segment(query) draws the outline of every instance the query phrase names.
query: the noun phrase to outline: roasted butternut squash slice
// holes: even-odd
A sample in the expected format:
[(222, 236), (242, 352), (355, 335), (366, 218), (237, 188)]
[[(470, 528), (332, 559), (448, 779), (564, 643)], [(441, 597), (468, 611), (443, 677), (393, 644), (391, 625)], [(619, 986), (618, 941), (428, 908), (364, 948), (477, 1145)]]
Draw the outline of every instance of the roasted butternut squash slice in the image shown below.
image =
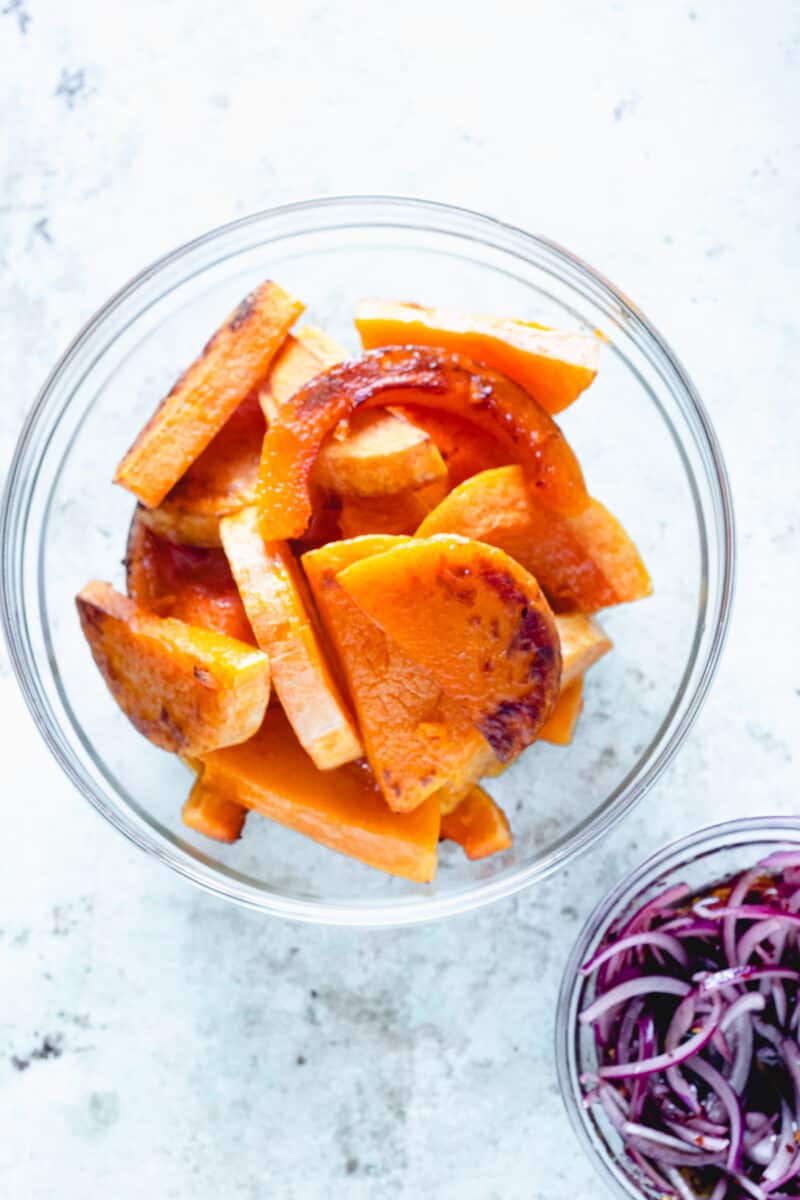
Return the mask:
[(453, 811), (442, 816), (441, 827), (441, 838), (458, 842), (464, 850), (467, 857), (472, 860), (481, 859), (510, 848), (513, 842), (507, 817), (489, 794), (479, 787), (473, 787)]
[(303, 306), (275, 283), (267, 281), (246, 297), (206, 346), (201, 355), (178, 381), (139, 435), (117, 469), (115, 480), (130, 490), (149, 508), (159, 505), (251, 391), (266, 375), (271, 361)]
[(595, 499), (577, 516), (564, 516), (544, 507), (519, 466), (506, 466), (477, 474), (454, 489), (423, 521), (417, 532), (422, 538), (445, 532), (458, 534), (502, 548), (535, 576), (555, 612), (593, 612), (604, 607), (640, 599), (652, 593), (651, 580), (633, 543), (615, 517)]
[(601, 342), (597, 335), (548, 328), (531, 322), (373, 299), (361, 301), (357, 309), (355, 322), (365, 349), (387, 346), (411, 345), (442, 348), (462, 354), (501, 372), (520, 385), (547, 411), (554, 414), (569, 406), (593, 381), (597, 372)]
[(251, 738), (262, 722), (270, 694), (269, 659), (262, 652), (232, 638), (171, 618), (162, 618), (142, 609), (130, 598), (114, 591), (110, 584), (94, 581), (81, 591), (76, 600), (82, 628), (97, 665), (113, 697), (137, 729), (158, 747), (192, 757)]
[[(421, 429), (398, 414), (380, 410), (353, 414), (353, 418), (344, 420), (329, 434), (322, 445), (313, 473), (313, 484), (324, 490), (347, 496), (372, 496), (420, 487), (434, 480), (444, 478), (446, 471), (443, 460), (433, 440)], [(300, 389), (323, 371), (343, 361), (346, 352), (324, 333), (312, 327), (306, 327), (287, 338), (260, 393), (260, 405), (270, 423), (278, 421), (281, 407)]]
[(312, 471), (326, 436), (356, 408), (391, 405), (404, 401), (456, 413), (483, 427), (513, 448), (534, 486), (540, 489), (542, 502), (560, 512), (576, 513), (589, 502), (579, 464), (553, 419), (517, 385), (499, 374), (443, 351), (399, 348), (367, 352), (360, 360), (333, 367), (300, 389), (281, 408), (264, 439), (258, 489), (261, 531), (267, 539), (299, 537), (304, 532), (312, 512), (310, 489)]
[(561, 686), (563, 690), (580, 677), (605, 654), (613, 648), (613, 643), (598, 623), (593, 619), (582, 614), (558, 614), (555, 619), (561, 650), (562, 673), (561, 678)]
[(252, 645), (256, 642), (226, 558), (222, 549), (204, 549), (191, 546), (179, 546), (157, 535), (145, 522), (145, 510), (139, 505), (134, 515), (129, 535), (126, 556), (127, 592), (140, 606), (164, 617), (171, 617), (221, 633)]
[(323, 488), (341, 495), (364, 497), (373, 497), (401, 492), (446, 479), (447, 471), (443, 459), (435, 443), (425, 431), (396, 414), (380, 409), (357, 412), (338, 425), (323, 443), (313, 473), (313, 481)]
[(413, 534), (425, 518), (441, 501), (447, 493), (447, 484), (445, 480), (437, 480), (420, 488), (384, 495), (369, 497), (346, 496), (342, 498), (338, 520), (342, 538), (352, 538), (372, 534), (401, 535)]
[(208, 790), (291, 828), (324, 845), (388, 873), (419, 882), (431, 881), (436, 873), (440, 815), (436, 798), (430, 798), (409, 814), (395, 814), (389, 809), (370, 771), (363, 763), (351, 763), (333, 770), (319, 771), (301, 748), (283, 712), (277, 706), (270, 709), (260, 730), (247, 744), (205, 756), (205, 769), (194, 790), (195, 803)]
[(259, 533), (255, 508), (248, 508), (221, 521), (220, 528), (224, 548), (258, 644), (269, 653), (275, 690), (301, 744), (319, 769), (330, 769), (360, 757), (364, 751), (353, 720), (328, 663), (321, 638), (317, 632), (301, 571), (285, 542), (264, 543)]
[(324, 332), (312, 326), (304, 326), (294, 334), (289, 334), (274, 359), (269, 374), (259, 390), (259, 400), (266, 422), (274, 422), (281, 407), (302, 387), (321, 372), (343, 361), (346, 357), (346, 351)]
[(452, 413), (413, 405), (404, 405), (393, 409), (429, 434), (439, 450), (447, 468), (450, 488), (454, 488), (464, 480), (488, 469), (516, 462), (517, 457), (508, 445), (479, 426)]
[[(240, 838), (247, 814), (247, 809), (229, 797), (225, 790), (207, 781), (203, 782), (197, 780), (182, 810), (182, 819), (185, 825), (211, 839), (226, 843), (233, 843)], [(204, 770), (202, 762), (199, 766), (200, 777)]]
[(574, 730), (583, 707), (583, 677), (579, 676), (562, 689), (552, 714), (540, 731), (538, 740), (561, 746), (569, 745), (572, 740)]
[(220, 548), (219, 519), (253, 503), (255, 498), (261, 448), (266, 427), (257, 392), (254, 391), (240, 404), (206, 448), (191, 465), (157, 508), (141, 508), (143, 521), (158, 534), (178, 544)]
[(419, 663), (469, 716), (501, 761), (508, 761), (533, 741), (551, 713), (559, 691), (561, 666), (559, 638), (551, 611), (535, 579), (503, 551), (464, 538), (442, 535), (426, 539), (414, 539), (339, 571), (337, 580), (350, 597), (415, 661)]
[(463, 711), (443, 694), (441, 687), (391, 639), (349, 598), (337, 582), (338, 573), (349, 565), (402, 544), (405, 539), (387, 536), (368, 536), (332, 543), (303, 556), (303, 565), (327, 633), (342, 668), (358, 718), (368, 761), (391, 809), (401, 812), (410, 811), (442, 787), (463, 783), (467, 772), (479, 771), (478, 754), (495, 761), (487, 743)]

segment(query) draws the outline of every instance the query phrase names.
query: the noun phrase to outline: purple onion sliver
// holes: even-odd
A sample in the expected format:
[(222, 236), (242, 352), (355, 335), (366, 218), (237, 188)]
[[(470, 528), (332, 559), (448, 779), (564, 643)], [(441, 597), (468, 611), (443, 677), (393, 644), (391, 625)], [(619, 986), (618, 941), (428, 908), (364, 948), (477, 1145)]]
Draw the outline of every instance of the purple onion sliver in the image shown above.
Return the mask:
[(742, 965), (747, 964), (751, 956), (759, 943), (785, 928), (778, 918), (770, 918), (755, 923), (740, 937), (736, 950), (737, 962)]
[(729, 1144), (729, 1139), (725, 1137), (698, 1133), (687, 1125), (682, 1125), (676, 1122), (666, 1122), (678, 1139), (690, 1144), (694, 1147), (716, 1153), (727, 1151)]
[(579, 1014), (579, 1022), (586, 1024), (595, 1021), (609, 1010), (618, 1007), (626, 1001), (640, 995), (657, 993), (684, 996), (691, 990), (690, 985), (672, 977), (664, 976), (646, 976), (627, 981), (614, 987), (596, 1000)]
[(790, 1038), (785, 1038), (781, 1044), (781, 1050), (792, 1081), (794, 1091), (795, 1109), (795, 1120), (800, 1128), (800, 1047)]
[[(652, 1074), (683, 1063), (695, 1056), (710, 1041), (717, 1026), (719, 1017), (718, 1006), (702, 1028), (692, 1037), (674, 1049), (648, 1059), (626, 1064), (619, 1064), (601, 1067), (598, 1072), (601, 1078), (607, 1079), (622, 1078), (629, 1079), (648, 1074)], [(720, 1077), (724, 1086), (728, 1087), (726, 1081)]]
[[(696, 996), (691, 992), (677, 1007), (667, 1030), (664, 1041), (665, 1051), (670, 1052), (674, 1051), (690, 1028), (694, 1019), (696, 1004)], [(671, 1065), (666, 1070), (666, 1077), (675, 1094), (692, 1113), (700, 1115), (701, 1109), (694, 1088), (690, 1085), (677, 1065)]]
[(613, 943), (597, 953), (580, 967), (580, 973), (586, 976), (617, 955), (644, 946), (656, 946), (668, 952), (684, 967), (688, 967), (688, 957), (684, 948), (678, 939), (662, 932), (648, 931), (640, 934), (632, 934)]
[(798, 1147), (794, 1139), (794, 1133), (792, 1115), (788, 1105), (782, 1102), (782, 1112), (781, 1127), (777, 1140), (777, 1147), (773, 1158), (765, 1168), (762, 1179), (763, 1183), (778, 1186), (778, 1181), (784, 1178), (789, 1170), (797, 1154)]
[(756, 920), (761, 919), (774, 919), (786, 925), (796, 928), (800, 927), (800, 916), (781, 910), (762, 905), (729, 905), (715, 909), (710, 909), (703, 915), (708, 915), (710, 919), (716, 920), (731, 916), (740, 919)]
[(730, 968), (708, 975), (700, 981), (700, 993), (708, 993), (719, 990), (723, 990), (733, 985), (747, 983), (754, 980), (785, 979), (795, 981), (800, 981), (800, 972), (792, 969), (777, 967), (764, 967), (747, 966), (736, 968)]
[(721, 1018), (720, 1025), (721, 1030), (725, 1032), (745, 1014), (763, 1011), (766, 1003), (765, 998), (759, 993), (749, 992), (740, 996), (737, 1000), (733, 1002)]
[[(752, 885), (758, 878), (761, 873), (756, 869), (742, 873), (731, 890), (727, 907), (726, 918), (723, 923), (722, 939), (724, 952), (729, 965), (733, 966), (737, 964), (736, 951), (736, 923), (739, 913), (737, 911), (745, 899)], [(715, 917), (720, 915), (719, 911), (714, 913)]]
[(631, 1061), (635, 1058), (633, 1041), (637, 1028), (637, 1024), (646, 1004), (644, 997), (631, 1001), (626, 1007), (620, 1025), (616, 1048), (616, 1061), (623, 1063)]
[[(740, 1016), (735, 1025), (736, 1041), (736, 1049), (732, 1066), (728, 1077), (728, 1081), (732, 1089), (738, 1096), (742, 1096), (751, 1072), (753, 1059), (754, 1039), (752, 1018), (748, 1012), (740, 1010)], [(754, 998), (760, 1001), (764, 998), (757, 994)], [(739, 999), (747, 999), (746, 996)]]
[(674, 1187), (680, 1200), (699, 1200), (698, 1196), (692, 1189), (679, 1171), (674, 1168), (670, 1168), (667, 1173), (668, 1178), (672, 1187)]
[(743, 1130), (742, 1113), (738, 1097), (723, 1076), (709, 1063), (697, 1056), (688, 1065), (689, 1069), (699, 1075), (719, 1098), (728, 1116), (730, 1131), (730, 1144), (727, 1156), (727, 1165), (730, 1170), (737, 1170), (741, 1158)]
[(632, 1147), (626, 1146), (626, 1151), (630, 1157), (641, 1171), (662, 1193), (667, 1193), (670, 1186), (665, 1178), (657, 1172), (644, 1155)]
[(750, 1196), (757, 1200), (768, 1200), (767, 1193), (761, 1188), (738, 1171), (730, 1171), (730, 1175), (741, 1188)]
[(789, 869), (796, 868), (800, 869), (800, 850), (782, 851), (775, 852), (763, 859), (757, 864), (757, 868), (761, 873), (770, 872), (781, 872)]

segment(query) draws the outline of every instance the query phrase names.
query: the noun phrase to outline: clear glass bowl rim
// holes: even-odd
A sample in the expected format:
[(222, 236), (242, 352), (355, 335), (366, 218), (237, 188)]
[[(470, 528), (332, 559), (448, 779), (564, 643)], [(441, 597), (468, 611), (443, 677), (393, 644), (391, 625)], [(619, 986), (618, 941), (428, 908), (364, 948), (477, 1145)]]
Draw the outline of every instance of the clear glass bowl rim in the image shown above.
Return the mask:
[(646, 1193), (633, 1187), (615, 1167), (587, 1119), (577, 1078), (578, 1066), (574, 1052), (574, 1014), (575, 1000), (584, 981), (578, 969), (589, 957), (620, 909), (659, 877), (680, 869), (704, 853), (720, 853), (735, 847), (767, 841), (800, 841), (800, 817), (774, 815), (739, 818), (703, 827), (681, 836), (661, 847), (626, 875), (598, 902), (581, 929), (570, 953), (562, 978), (556, 1010), (555, 1033), (555, 1052), (559, 1089), (571, 1124), (586, 1154), (605, 1183), (621, 1200), (644, 1200)]
[[(640, 800), (664, 772), (690, 730), (705, 699), (725, 643), (732, 607), (735, 560), (734, 518), (727, 473), (714, 428), (690, 377), (664, 338), (624, 294), (593, 268), (557, 243), (468, 208), (417, 198), (383, 195), (346, 195), (301, 201), (259, 211), (213, 229), (160, 257), (125, 284), (88, 320), (54, 366), (38, 394), (19, 434), (0, 507), (0, 617), (16, 678), (37, 727), (61, 769), (91, 804), (132, 842), (205, 890), (257, 910), (292, 919), (332, 925), (388, 926), (418, 923), (464, 912), (514, 894), (552, 874), (604, 836)], [(399, 226), (402, 214), (409, 213), (407, 228), (427, 228), (411, 218), (437, 220), (489, 247), (509, 250), (533, 264), (536, 252), (558, 262), (565, 271), (578, 276), (620, 313), (633, 337), (655, 349), (678, 379), (686, 406), (684, 413), (707, 467), (714, 520), (709, 539), (717, 553), (720, 578), (717, 601), (710, 613), (714, 627), (693, 693), (676, 697), (685, 701), (679, 720), (643, 772), (618, 789), (618, 794), (572, 835), (555, 845), (548, 854), (487, 881), (477, 881), (474, 889), (449, 896), (429, 896), (423, 905), (407, 900), (357, 904), (293, 898), (255, 888), (185, 854), (110, 801), (87, 777), (37, 693), (38, 668), (28, 652), (17, 545), (20, 522), (26, 521), (30, 501), (20, 508), (25, 493), (27, 453), (40, 429), (53, 428), (48, 407), (60, 377), (126, 301), (163, 270), (209, 245), (260, 223), (287, 217), (342, 216), (354, 208), (374, 209), (377, 223)], [(440, 223), (433, 231), (448, 232)], [(343, 218), (342, 228), (354, 223)]]

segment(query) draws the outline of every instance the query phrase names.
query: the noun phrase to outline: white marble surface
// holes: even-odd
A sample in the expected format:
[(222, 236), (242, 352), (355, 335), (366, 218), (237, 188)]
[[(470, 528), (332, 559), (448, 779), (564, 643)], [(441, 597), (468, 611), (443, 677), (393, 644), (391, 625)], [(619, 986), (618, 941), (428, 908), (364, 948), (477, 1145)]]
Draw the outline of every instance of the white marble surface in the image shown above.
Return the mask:
[(334, 1197), (536, 1200), (597, 1196), (601, 1190), (572, 1137), (558, 1095), (551, 1047), (554, 1001), (566, 949), (591, 906), (620, 874), (673, 834), (725, 816), (795, 809), (798, 783), (798, 531), (800, 180), (800, 9), (790, 0), (538, 4), (497, 0), (489, 7), (436, 5), (182, 0), (95, 1), (0, 0), (0, 353), (4, 382), (0, 419), (0, 472), (4, 475), (22, 419), (49, 366), (91, 312), (135, 270), (179, 242), (249, 210), (316, 194), (384, 190), (460, 202), (542, 232), (577, 250), (633, 296), (678, 349), (706, 399), (728, 457), (739, 521), (739, 592), (730, 639), (711, 697), (676, 763), (641, 808), (584, 862), (534, 893), (446, 924), (399, 932), (339, 932), (264, 920), (201, 894), (128, 847), (62, 779), (32, 728), (0, 650), (4, 854), (0, 880), (0, 1193), (18, 1200), (104, 1196), (299, 1200)]

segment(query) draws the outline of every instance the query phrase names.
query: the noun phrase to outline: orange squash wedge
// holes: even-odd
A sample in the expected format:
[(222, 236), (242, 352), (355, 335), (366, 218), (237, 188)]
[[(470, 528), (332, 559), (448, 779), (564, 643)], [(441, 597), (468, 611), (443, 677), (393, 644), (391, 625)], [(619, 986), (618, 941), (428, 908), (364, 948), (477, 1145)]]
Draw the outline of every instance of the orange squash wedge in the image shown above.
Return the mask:
[(588, 669), (613, 648), (613, 643), (595, 619), (582, 614), (557, 614), (555, 619), (561, 650), (562, 673), (561, 678), (561, 686), (564, 690), (574, 681), (585, 674)]
[(171, 617), (221, 633), (252, 645), (256, 642), (226, 558), (221, 549), (177, 545), (153, 532), (146, 522), (146, 511), (138, 505), (130, 529), (125, 562), (127, 592), (139, 606), (164, 617)]
[(182, 811), (182, 819), (185, 825), (211, 839), (225, 843), (233, 843), (240, 838), (247, 814), (247, 809), (235, 801), (230, 799), (226, 791), (207, 781), (202, 781), (203, 766), (199, 763), (200, 779), (196, 781)]
[(441, 838), (457, 842), (470, 860), (478, 860), (510, 848), (513, 843), (508, 821), (502, 810), (485, 790), (474, 786), (453, 811), (442, 816), (441, 827)]
[(371, 498), (417, 488), (446, 478), (447, 472), (443, 459), (435, 443), (427, 433), (401, 416), (385, 410), (375, 409), (354, 413), (329, 434), (322, 446), (313, 473), (313, 481), (321, 487), (341, 495)]
[(450, 488), (454, 488), (464, 480), (489, 468), (502, 466), (516, 462), (517, 458), (512, 449), (498, 437), (468, 420), (452, 413), (413, 405), (403, 405), (394, 409), (429, 435), (439, 450), (447, 469)]
[(561, 512), (578, 513), (589, 501), (578, 461), (552, 418), (517, 385), (500, 375), (444, 351), (400, 348), (366, 352), (362, 359), (332, 368), (300, 389), (280, 409), (276, 421), (270, 424), (264, 440), (258, 487), (261, 532), (266, 539), (301, 537), (312, 513), (310, 487), (312, 471), (325, 438), (341, 420), (360, 407), (384, 406), (404, 401), (453, 412), (488, 430), (513, 448), (532, 483), (540, 492), (542, 503)]
[[(420, 487), (446, 475), (446, 468), (434, 441), (418, 426), (389, 411), (358, 412), (332, 430), (322, 445), (313, 473), (313, 484), (324, 490), (347, 496), (373, 496)], [(345, 351), (322, 331), (308, 325), (287, 338), (258, 396), (263, 413), (271, 424), (278, 421), (281, 409), (295, 393), (323, 371), (342, 362), (346, 356)]]
[(237, 408), (209, 444), (155, 509), (141, 508), (142, 520), (158, 534), (178, 544), (220, 548), (219, 519), (253, 502), (255, 498), (260, 456), (266, 425), (257, 393), (253, 391)]
[(266, 375), (271, 361), (303, 306), (275, 283), (267, 281), (246, 297), (206, 346), (201, 355), (178, 381), (139, 435), (117, 469), (114, 481), (128, 488), (149, 508), (159, 505), (251, 391)]
[(76, 601), (82, 628), (95, 661), (113, 697), (137, 729), (158, 747), (192, 757), (249, 739), (259, 727), (266, 711), (270, 690), (269, 660), (265, 654), (235, 639), (171, 618), (162, 618), (139, 608), (133, 600), (114, 591), (110, 584), (94, 581), (82, 590)]
[(304, 326), (294, 334), (289, 334), (275, 357), (267, 377), (259, 389), (259, 400), (263, 414), (268, 423), (276, 420), (281, 407), (302, 387), (322, 371), (343, 361), (346, 357), (346, 351), (321, 330), (311, 326)]
[(539, 732), (538, 740), (561, 746), (569, 745), (572, 740), (574, 730), (583, 707), (583, 676), (579, 676), (562, 689), (551, 716)]
[(415, 661), (419, 663), (474, 722), (500, 760), (507, 762), (533, 741), (553, 709), (559, 690), (561, 667), (559, 638), (551, 611), (535, 579), (503, 551), (463, 538), (442, 535), (426, 539), (415, 539), (345, 568), (336, 577), (349, 596)]
[(608, 606), (641, 599), (652, 592), (651, 580), (634, 544), (614, 516), (595, 499), (577, 516), (563, 516), (545, 508), (520, 467), (512, 465), (482, 472), (460, 484), (423, 520), (417, 532), (422, 537), (451, 532), (500, 547), (535, 575), (555, 612), (593, 612)]
[(480, 769), (479, 754), (494, 760), (487, 743), (463, 711), (443, 694), (441, 687), (389, 637), (350, 598), (338, 583), (338, 574), (350, 565), (403, 544), (406, 539), (387, 536), (368, 536), (329, 544), (303, 556), (303, 565), (329, 638), (336, 652), (358, 717), (368, 761), (390, 807), (397, 812), (409, 812), (444, 786), (463, 783), (466, 773)]
[(346, 496), (342, 498), (338, 520), (342, 538), (352, 538), (371, 534), (412, 535), (427, 515), (443, 500), (447, 493), (447, 482), (441, 479), (417, 488), (379, 496), (367, 497)]
[(419, 882), (431, 881), (436, 873), (440, 815), (436, 798), (430, 798), (409, 814), (392, 813), (366, 765), (355, 762), (329, 771), (319, 771), (299, 744), (282, 710), (272, 707), (257, 734), (246, 744), (205, 756), (203, 773), (193, 791), (201, 796), (210, 788), (238, 804), (291, 828), (324, 845), (388, 873)]
[(319, 769), (330, 769), (360, 757), (364, 752), (355, 724), (327, 661), (325, 649), (314, 623), (313, 612), (298, 564), (284, 542), (265, 543), (259, 533), (255, 508), (248, 508), (221, 521), (220, 528), (223, 545), (258, 645), (269, 653), (275, 690), (300, 742)]
[(598, 336), (549, 328), (530, 322), (372, 299), (362, 301), (357, 308), (355, 323), (365, 349), (387, 346), (411, 345), (442, 348), (462, 354), (502, 373), (520, 385), (548, 412), (555, 414), (567, 407), (592, 383), (596, 374), (602, 342)]

